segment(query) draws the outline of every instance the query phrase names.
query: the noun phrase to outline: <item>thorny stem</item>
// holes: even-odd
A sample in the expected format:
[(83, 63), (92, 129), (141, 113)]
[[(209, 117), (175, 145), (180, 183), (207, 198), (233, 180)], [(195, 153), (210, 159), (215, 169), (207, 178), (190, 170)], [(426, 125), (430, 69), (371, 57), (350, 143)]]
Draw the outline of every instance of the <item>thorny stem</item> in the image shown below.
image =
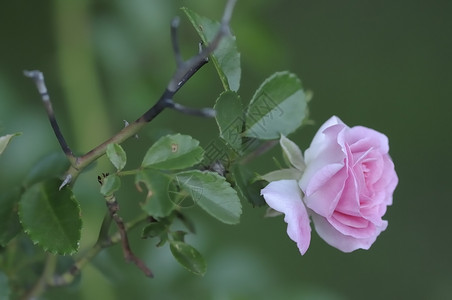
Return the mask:
[(44, 77), (40, 71), (24, 71), (26, 76), (34, 79), (47, 110), (48, 115), (58, 140), (64, 152), (71, 163), (70, 167), (66, 172), (63, 183), (60, 187), (61, 188), (65, 185), (74, 183), (79, 173), (86, 167), (100, 157), (105, 154), (107, 146), (112, 143), (121, 143), (133, 136), (158, 115), (166, 108), (171, 108), (185, 113), (202, 116), (212, 117), (213, 113), (209, 110), (196, 110), (174, 103), (172, 99), (177, 92), (198, 70), (208, 62), (208, 57), (218, 46), (222, 38), (230, 34), (229, 25), (236, 0), (228, 0), (223, 15), (219, 30), (211, 42), (205, 47), (200, 49), (199, 53), (186, 61), (183, 61), (179, 48), (177, 37), (178, 19), (173, 20), (171, 27), (171, 33), (174, 53), (177, 65), (176, 70), (158, 101), (147, 111), (134, 122), (127, 126), (110, 138), (80, 157), (75, 157), (66, 142), (55, 119), (53, 111), (44, 81)]
[[(66, 173), (62, 187), (67, 184), (73, 184), (81, 171), (90, 164), (100, 157), (105, 154), (108, 144), (115, 143), (119, 144), (132, 137), (166, 108), (171, 108), (186, 113), (211, 117), (214, 113), (208, 110), (202, 110), (198, 113), (193, 109), (174, 103), (172, 99), (177, 92), (198, 70), (208, 62), (208, 57), (218, 46), (222, 38), (230, 34), (229, 25), (236, 0), (228, 0), (223, 15), (219, 30), (207, 47), (201, 48), (199, 53), (186, 61), (182, 60), (177, 39), (178, 20), (172, 21), (171, 30), (173, 49), (177, 65), (176, 70), (158, 101), (153, 106), (134, 122), (127, 126), (110, 138), (80, 157), (75, 157), (72, 151), (67, 144), (56, 120), (42, 72), (38, 71), (24, 71), (24, 75), (34, 80), (43, 102), (52, 127), (61, 147), (71, 164)], [(56, 256), (49, 256), (41, 278), (25, 297), (32, 298), (36, 297), (44, 292), (47, 286), (59, 286), (66, 285), (72, 282), (83, 267), (103, 249), (113, 245), (123, 240), (124, 233), (149, 219), (148, 215), (138, 219), (132, 222), (124, 224), (122, 228), (108, 238), (108, 229), (111, 222), (106, 216), (100, 232), (99, 239), (91, 249), (79, 258), (67, 272), (49, 279), (54, 271), (56, 264)]]

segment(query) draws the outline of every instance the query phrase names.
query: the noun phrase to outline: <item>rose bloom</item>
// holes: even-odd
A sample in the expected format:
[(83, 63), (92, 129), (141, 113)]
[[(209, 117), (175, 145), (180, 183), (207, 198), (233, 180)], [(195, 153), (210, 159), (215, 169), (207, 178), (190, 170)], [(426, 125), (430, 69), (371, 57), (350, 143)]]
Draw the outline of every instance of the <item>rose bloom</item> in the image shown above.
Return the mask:
[(285, 214), (285, 220), (288, 224), (287, 232), (290, 238), (296, 242), (301, 253), (305, 253), (309, 246), (310, 240), (310, 216), (320, 237), (333, 247), (345, 252), (349, 252), (359, 249), (368, 249), (374, 242), (379, 234), (387, 228), (387, 221), (382, 220), (388, 205), (392, 205), (392, 196), (398, 182), (393, 163), (388, 153), (389, 149), (387, 137), (383, 134), (371, 129), (362, 126), (348, 127), (338, 117), (334, 116), (323, 124), (316, 134), (309, 148), (305, 151), (304, 156), (305, 170), (300, 170), (301, 178), (272, 181), (261, 192), (268, 205), (275, 210)]

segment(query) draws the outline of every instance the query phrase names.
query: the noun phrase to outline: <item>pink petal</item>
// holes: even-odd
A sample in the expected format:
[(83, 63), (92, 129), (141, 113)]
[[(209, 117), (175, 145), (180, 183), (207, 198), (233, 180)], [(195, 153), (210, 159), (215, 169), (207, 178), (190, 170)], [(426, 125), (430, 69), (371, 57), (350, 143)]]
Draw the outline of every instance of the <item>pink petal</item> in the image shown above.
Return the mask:
[[(326, 217), (331, 215), (334, 211), (343, 191), (347, 176), (346, 172), (346, 168), (339, 164), (329, 165), (320, 170), (312, 177), (310, 182), (306, 185), (302, 180), (307, 178), (303, 176), (300, 182), (300, 186), (305, 193), (305, 200), (306, 206), (317, 213)], [(310, 187), (315, 186), (315, 189)], [(307, 186), (306, 191), (305, 186)]]
[(349, 235), (342, 234), (338, 231), (329, 223), (327, 219), (319, 215), (313, 214), (312, 216), (315, 227), (317, 232), (322, 239), (332, 246), (344, 252), (351, 252), (358, 249), (369, 249), (372, 244), (373, 244), (380, 233), (386, 229), (387, 225), (386, 221), (379, 227), (375, 227), (374, 231), (375, 232), (368, 237), (364, 238), (356, 238)]
[(361, 126), (354, 126), (348, 131), (347, 136), (347, 140), (353, 152), (358, 152), (365, 151), (368, 149), (375, 148), (379, 149), (378, 151), (383, 154), (388, 153), (389, 149), (388, 139), (387, 136), (379, 132), (369, 128)]
[(309, 217), (306, 209), (302, 201), (301, 191), (296, 180), (281, 180), (272, 182), (263, 189), (261, 190), (261, 194), (269, 206), (275, 210), (285, 214), (284, 221), (288, 224), (287, 233), (290, 238), (297, 243), (299, 250), (302, 255), (306, 252), (310, 244), (311, 232)]
[[(358, 184), (357, 179), (353, 173), (352, 170), (344, 168), (346, 170), (342, 171), (348, 175), (342, 177), (343, 183), (343, 188), (340, 195), (337, 196), (340, 197), (334, 210), (337, 211), (348, 214), (356, 214), (359, 212), (360, 206), (359, 188)], [(323, 216), (328, 217), (327, 214)]]

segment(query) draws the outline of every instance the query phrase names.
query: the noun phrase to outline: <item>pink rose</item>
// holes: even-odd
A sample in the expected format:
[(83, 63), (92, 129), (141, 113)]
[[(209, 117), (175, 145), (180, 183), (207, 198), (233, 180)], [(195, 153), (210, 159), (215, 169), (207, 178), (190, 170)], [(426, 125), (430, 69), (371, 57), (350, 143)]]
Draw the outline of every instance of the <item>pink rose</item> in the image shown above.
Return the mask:
[[(350, 128), (338, 118), (334, 116), (324, 123), (316, 134), (310, 146), (305, 152), (305, 168), (295, 167), (299, 170), (301, 179), (297, 178), (273, 181), (265, 188), (261, 192), (270, 207), (285, 214), (285, 220), (288, 224), (288, 236), (297, 243), (300, 251), (303, 255), (309, 246), (310, 240), (310, 230), (308, 214), (312, 219), (317, 233), (329, 244), (345, 252), (350, 252), (360, 248), (368, 250), (380, 233), (386, 229), (388, 222), (382, 219), (388, 205), (392, 205), (392, 195), (398, 182), (393, 163), (388, 153), (389, 148), (386, 136), (374, 130), (359, 126)], [(294, 166), (293, 160), (287, 155)]]

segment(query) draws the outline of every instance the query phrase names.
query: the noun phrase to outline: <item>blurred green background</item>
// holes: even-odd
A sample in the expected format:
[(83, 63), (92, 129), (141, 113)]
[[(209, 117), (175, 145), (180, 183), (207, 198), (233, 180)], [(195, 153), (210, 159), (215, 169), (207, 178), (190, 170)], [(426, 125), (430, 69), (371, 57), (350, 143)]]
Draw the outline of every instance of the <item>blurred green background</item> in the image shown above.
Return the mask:
[[(452, 85), (452, 1), (391, 0), (373, 1), (295, 1), (239, 0), (232, 21), (242, 59), (243, 72), (240, 92), (244, 101), (248, 101), (259, 84), (275, 71), (289, 70), (299, 75), (305, 87), (315, 93), (310, 108), (314, 125), (303, 128), (291, 137), (303, 148), (307, 147), (318, 127), (333, 114), (349, 125), (365, 125), (385, 133), (389, 138), (392, 155), (400, 180), (394, 196), (394, 203), (385, 216), (390, 225), (368, 252), (361, 250), (346, 255), (329, 246), (314, 233), (308, 253), (301, 257), (295, 244), (286, 235), (286, 226), (282, 218), (264, 219), (265, 208), (253, 208), (245, 202), (241, 224), (236, 226), (223, 225), (196, 208), (189, 211), (196, 224), (197, 234), (188, 236), (188, 241), (204, 254), (208, 264), (207, 274), (201, 278), (190, 274), (175, 262), (167, 247), (155, 248), (155, 240), (138, 240), (138, 233), (132, 234), (132, 246), (154, 271), (156, 277), (149, 281), (134, 266), (124, 262), (119, 246), (107, 250), (85, 269), (78, 285), (67, 289), (55, 289), (45, 295), (47, 299), (220, 299), (452, 299), (452, 239), (450, 181), (452, 137), (450, 124)], [(76, 152), (86, 152), (121, 128), (124, 120), (133, 121), (153, 104), (163, 90), (175, 67), (169, 36), (169, 25), (172, 18), (182, 14), (178, 7), (186, 6), (210, 18), (220, 19), (225, 1), (177, 0), (130, 0), (30, 1), (2, 1), (0, 18), (0, 135), (20, 131), (23, 135), (14, 139), (0, 159), (0, 187), (2, 191), (19, 182), (34, 163), (47, 154), (59, 150), (34, 85), (21, 74), (23, 69), (39, 69), (44, 72), (57, 117), (69, 143)], [(181, 115), (173, 111), (166, 111), (142, 131), (138, 140), (130, 140), (123, 144), (129, 154), (128, 167), (133, 168), (158, 135), (169, 132), (179, 132), (192, 135), (206, 145), (217, 134), (214, 121)], [(92, 170), (82, 175), (74, 190), (82, 206), (84, 226), (81, 247), (82, 252), (95, 241), (105, 208), (102, 197), (98, 194), (97, 174), (111, 170), (104, 159)], [(176, 100), (194, 107), (212, 106), (221, 88), (212, 66), (207, 64), (179, 93)], [(144, 196), (133, 190), (124, 189), (118, 197), (125, 218), (135, 215)], [(197, 51), (198, 37), (184, 18), (181, 27), (181, 46), (186, 57)], [(280, 155), (276, 149), (254, 163), (258, 172), (274, 169), (271, 157)]]

